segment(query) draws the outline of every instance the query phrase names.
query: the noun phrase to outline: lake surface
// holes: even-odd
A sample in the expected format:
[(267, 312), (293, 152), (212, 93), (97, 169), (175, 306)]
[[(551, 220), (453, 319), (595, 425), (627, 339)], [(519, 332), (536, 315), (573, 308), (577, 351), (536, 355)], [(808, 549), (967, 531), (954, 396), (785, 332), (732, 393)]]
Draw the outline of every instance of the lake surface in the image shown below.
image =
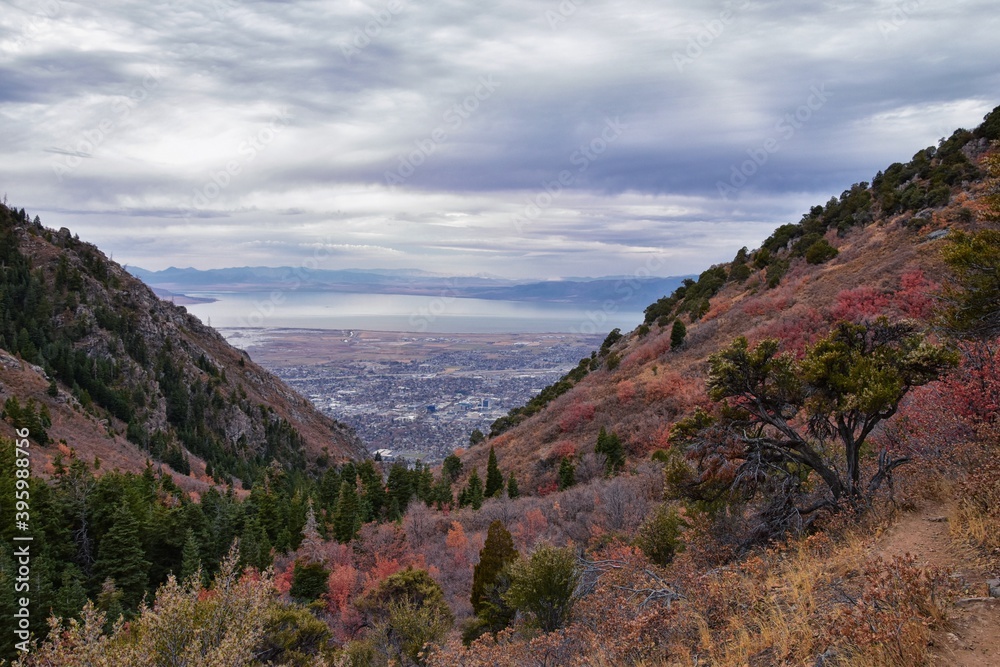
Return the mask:
[(560, 333), (604, 334), (616, 327), (628, 332), (643, 322), (643, 313), (629, 310), (613, 302), (585, 307), (569, 304), (472, 299), (447, 296), (427, 296), (345, 293), (276, 290), (269, 292), (187, 292), (189, 296), (217, 299), (213, 302), (185, 306), (189, 312), (213, 327), (271, 327), (317, 329), (358, 329), (383, 331), (450, 333)]

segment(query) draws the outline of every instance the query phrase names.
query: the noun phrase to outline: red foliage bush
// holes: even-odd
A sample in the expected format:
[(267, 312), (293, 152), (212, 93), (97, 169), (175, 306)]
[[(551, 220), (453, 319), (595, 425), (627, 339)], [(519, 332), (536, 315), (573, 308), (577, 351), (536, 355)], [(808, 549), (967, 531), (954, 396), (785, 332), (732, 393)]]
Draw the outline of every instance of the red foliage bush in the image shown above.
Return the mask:
[(555, 480), (548, 480), (550, 481), (545, 481), (539, 484), (536, 491), (536, 495), (543, 497), (558, 491), (558, 482)]
[(648, 342), (646, 342), (633, 351), (622, 361), (621, 368), (625, 370), (636, 368), (663, 355), (669, 351), (671, 347), (669, 332), (670, 328), (669, 326), (664, 330), (649, 334)]
[(663, 371), (656, 376), (646, 386), (645, 397), (647, 403), (659, 403), (672, 413), (677, 414), (688, 411), (699, 405), (703, 405), (706, 401), (705, 386), (704, 380), (685, 377), (676, 372), (670, 371)]
[(571, 404), (563, 411), (558, 423), (561, 431), (568, 432), (576, 430), (579, 426), (593, 418), (595, 413), (595, 406), (591, 403), (578, 401)]
[(765, 315), (772, 315), (775, 313), (784, 311), (792, 305), (794, 301), (791, 295), (782, 290), (781, 293), (772, 295), (768, 297), (761, 297), (748, 299), (741, 307), (743, 314), (748, 317), (753, 317)]
[(554, 444), (551, 449), (549, 456), (547, 458), (558, 461), (564, 458), (571, 457), (575, 457), (577, 453), (577, 446), (572, 440), (561, 440)]
[(807, 347), (829, 331), (829, 322), (817, 309), (811, 308), (798, 309), (782, 317), (773, 320), (754, 329), (747, 333), (748, 342), (755, 344), (766, 338), (775, 338), (782, 342), (782, 350), (790, 352), (797, 357), (801, 356)]
[(847, 320), (853, 322), (859, 322), (875, 318), (880, 315), (884, 314), (890, 303), (890, 296), (869, 286), (862, 286), (857, 288), (841, 291), (836, 298), (836, 303), (830, 312), (834, 320)]
[(616, 393), (618, 402), (623, 405), (628, 405), (634, 398), (636, 394), (636, 386), (634, 381), (630, 380), (623, 380), (616, 385)]
[(520, 552), (525, 553), (533, 547), (535, 543), (548, 527), (548, 522), (542, 510), (537, 507), (526, 512), (523, 518), (515, 524), (512, 534), (516, 541)]
[(937, 304), (931, 296), (940, 289), (940, 285), (926, 278), (923, 272), (919, 269), (905, 273), (901, 276), (899, 289), (893, 297), (893, 306), (899, 310), (904, 316), (922, 321), (930, 320)]

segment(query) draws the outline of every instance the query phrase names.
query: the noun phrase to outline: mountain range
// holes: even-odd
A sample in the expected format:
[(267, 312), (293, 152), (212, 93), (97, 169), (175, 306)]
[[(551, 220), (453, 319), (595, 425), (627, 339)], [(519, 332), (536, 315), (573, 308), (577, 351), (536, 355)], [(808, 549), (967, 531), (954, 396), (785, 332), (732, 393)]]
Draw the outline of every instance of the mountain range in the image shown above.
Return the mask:
[(158, 271), (151, 271), (138, 267), (128, 267), (129, 272), (154, 288), (174, 293), (224, 291), (263, 291), (275, 289), (294, 289), (308, 291), (439, 296), (496, 300), (571, 303), (584, 305), (599, 304), (609, 300), (624, 308), (633, 307), (639, 309), (663, 295), (671, 292), (690, 276), (655, 277), (651, 276), (612, 276), (596, 278), (571, 278), (543, 281), (517, 280), (480, 276), (442, 276), (418, 270), (402, 270), (316, 269), (284, 266), (280, 267), (242, 267), (204, 270), (173, 267)]

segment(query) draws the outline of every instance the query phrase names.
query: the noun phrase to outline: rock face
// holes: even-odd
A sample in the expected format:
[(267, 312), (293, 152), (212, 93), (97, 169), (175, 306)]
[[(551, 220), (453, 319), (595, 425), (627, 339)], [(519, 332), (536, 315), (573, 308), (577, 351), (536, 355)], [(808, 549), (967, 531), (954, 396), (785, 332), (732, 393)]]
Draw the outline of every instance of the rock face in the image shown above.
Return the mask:
[[(182, 308), (158, 299), (152, 290), (94, 247), (77, 239), (66, 228), (54, 233), (21, 212), (2, 205), (0, 217), (0, 348), (10, 353), (0, 365), (0, 404), (12, 397), (66, 410), (73, 409), (88, 417), (103, 431), (100, 437), (128, 441), (142, 466), (147, 458), (169, 464), (175, 471), (214, 475), (218, 481), (251, 480), (275, 460), (290, 469), (306, 470), (366, 456), (364, 447), (350, 428), (317, 412), (312, 405)], [(94, 440), (91, 434), (53, 424), (53, 439), (62, 438), (82, 456), (90, 454), (83, 444)], [(32, 364), (46, 385), (40, 393), (24, 374)], [(0, 436), (12, 436), (11, 418), (0, 424)], [(13, 356), (24, 362), (14, 369)]]

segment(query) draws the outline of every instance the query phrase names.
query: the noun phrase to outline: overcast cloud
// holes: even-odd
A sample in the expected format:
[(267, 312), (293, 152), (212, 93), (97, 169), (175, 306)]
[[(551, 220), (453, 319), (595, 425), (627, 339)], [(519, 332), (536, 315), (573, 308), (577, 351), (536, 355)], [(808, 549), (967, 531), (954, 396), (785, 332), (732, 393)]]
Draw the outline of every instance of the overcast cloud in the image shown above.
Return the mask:
[(512, 0), (486, 7), (473, 2), (179, 0), (80, 4), (63, 0), (16, 0), (0, 15), (0, 178), (10, 203), (38, 214), (48, 226), (67, 226), (124, 262), (152, 269), (180, 266), (296, 265), (315, 257), (323, 268), (417, 268), (446, 273), (534, 277), (629, 274), (652, 266), (661, 275), (696, 272), (764, 239), (777, 224), (797, 220), (805, 210), (961, 127), (974, 127), (1000, 100), (1000, 14), (988, 0), (872, 2)]

